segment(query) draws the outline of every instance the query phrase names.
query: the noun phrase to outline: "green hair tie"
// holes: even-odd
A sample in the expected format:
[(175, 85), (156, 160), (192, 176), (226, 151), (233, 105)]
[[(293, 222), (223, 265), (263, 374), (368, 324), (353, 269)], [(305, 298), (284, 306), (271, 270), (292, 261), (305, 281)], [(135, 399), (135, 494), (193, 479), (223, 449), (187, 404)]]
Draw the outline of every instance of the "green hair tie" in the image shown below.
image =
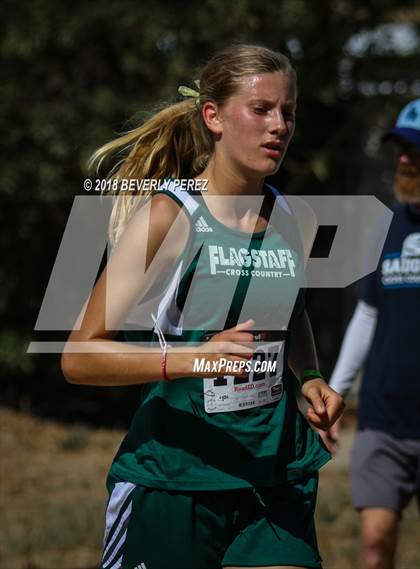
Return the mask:
[(324, 379), (323, 375), (321, 373), (319, 370), (309, 369), (307, 369), (302, 372), (301, 377), (301, 381), (302, 385), (303, 383), (312, 379), (321, 378), (319, 379)]
[[(178, 93), (185, 97), (188, 97), (196, 99), (195, 100), (196, 105), (198, 106), (200, 102), (200, 95), (199, 91), (193, 89), (187, 86), (181, 85), (178, 88)], [(200, 88), (199, 80), (195, 80), (194, 82), (198, 89)]]

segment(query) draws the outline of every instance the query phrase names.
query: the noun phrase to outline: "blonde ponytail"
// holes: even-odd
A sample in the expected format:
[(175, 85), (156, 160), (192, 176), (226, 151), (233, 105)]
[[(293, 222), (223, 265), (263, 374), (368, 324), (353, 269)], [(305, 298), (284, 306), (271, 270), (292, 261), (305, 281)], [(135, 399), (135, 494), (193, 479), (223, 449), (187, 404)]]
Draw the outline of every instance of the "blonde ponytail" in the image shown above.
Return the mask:
[[(128, 152), (127, 156), (118, 162), (108, 174), (108, 180), (137, 179), (135, 180), (150, 179), (163, 180), (167, 177), (180, 178), (193, 178), (203, 171), (211, 155), (213, 142), (209, 132), (205, 127), (199, 108), (191, 98), (164, 108), (141, 125), (98, 149), (89, 160), (89, 169), (94, 167), (98, 170), (103, 160), (116, 152)], [(121, 192), (117, 190), (111, 193), (118, 197), (115, 201), (110, 220), (109, 233), (111, 244), (115, 245), (122, 233), (126, 224), (133, 214), (151, 193), (147, 190)]]

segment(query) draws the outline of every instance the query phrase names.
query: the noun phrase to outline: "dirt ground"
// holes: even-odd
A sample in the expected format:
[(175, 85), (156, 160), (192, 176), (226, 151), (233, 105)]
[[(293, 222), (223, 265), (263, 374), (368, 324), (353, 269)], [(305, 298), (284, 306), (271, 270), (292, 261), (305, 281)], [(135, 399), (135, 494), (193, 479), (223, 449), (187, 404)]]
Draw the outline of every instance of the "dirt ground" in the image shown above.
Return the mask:
[[(0, 569), (97, 569), (100, 556), (104, 513), (106, 498), (105, 477), (111, 461), (124, 433), (119, 431), (89, 429), (80, 425), (66, 426), (44, 421), (5, 409), (0, 409), (0, 454), (2, 458), (0, 474)], [(348, 456), (353, 430), (347, 428), (339, 456), (322, 470), (317, 512), (318, 536), (325, 569), (353, 569), (357, 567), (358, 542), (358, 519), (350, 504), (348, 472)], [(411, 503), (402, 521), (397, 569), (420, 569), (420, 524), (415, 504)]]

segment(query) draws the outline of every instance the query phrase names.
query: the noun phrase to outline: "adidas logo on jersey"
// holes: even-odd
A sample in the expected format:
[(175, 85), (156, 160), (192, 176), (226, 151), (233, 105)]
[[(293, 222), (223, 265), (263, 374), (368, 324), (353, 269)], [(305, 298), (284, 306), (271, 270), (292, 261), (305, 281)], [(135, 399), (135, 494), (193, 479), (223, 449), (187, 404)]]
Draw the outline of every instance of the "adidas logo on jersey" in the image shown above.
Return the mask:
[(135, 567), (133, 568), (136, 569), (147, 569), (145, 563), (141, 562), (143, 563), (141, 563)]
[(213, 232), (213, 229), (208, 225), (202, 215), (197, 220), (195, 224), (195, 228), (196, 232)]

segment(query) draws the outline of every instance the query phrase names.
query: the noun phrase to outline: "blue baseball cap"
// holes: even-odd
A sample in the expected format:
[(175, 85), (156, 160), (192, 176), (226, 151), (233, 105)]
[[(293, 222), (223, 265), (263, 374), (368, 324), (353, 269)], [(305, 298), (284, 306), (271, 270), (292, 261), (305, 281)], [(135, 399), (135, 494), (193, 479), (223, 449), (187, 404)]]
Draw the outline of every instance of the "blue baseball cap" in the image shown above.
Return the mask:
[(409, 143), (420, 147), (420, 98), (419, 98), (412, 101), (405, 106), (400, 113), (395, 127), (384, 134), (381, 140), (385, 141), (394, 138), (399, 138)]

